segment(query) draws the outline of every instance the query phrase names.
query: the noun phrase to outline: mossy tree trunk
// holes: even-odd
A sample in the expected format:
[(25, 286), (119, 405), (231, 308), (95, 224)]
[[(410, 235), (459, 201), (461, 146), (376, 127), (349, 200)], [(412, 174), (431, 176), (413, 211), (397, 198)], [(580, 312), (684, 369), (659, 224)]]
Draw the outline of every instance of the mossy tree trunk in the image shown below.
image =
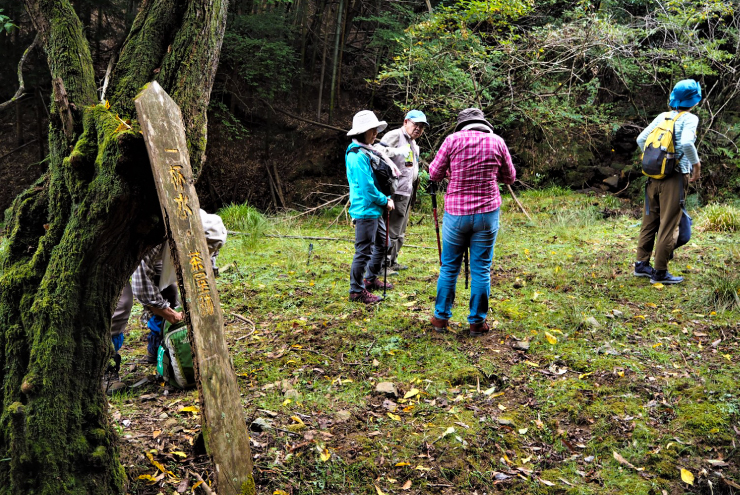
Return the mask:
[(43, 41), (54, 86), (49, 139), (49, 171), (14, 201), (7, 245), (0, 260), (0, 367), (3, 371), (0, 392), (0, 494), (110, 494), (123, 492), (125, 474), (119, 462), (116, 441), (107, 413), (107, 401), (101, 389), (101, 378), (111, 354), (109, 322), (121, 288), (145, 250), (161, 241), (163, 234), (161, 216), (144, 143), (135, 120), (133, 99), (144, 84), (155, 78), (181, 107), (186, 126), (193, 169), (199, 171), (205, 157), (206, 111), (224, 31), (228, 0), (152, 0), (145, 2), (135, 21), (110, 82), (109, 105), (99, 104), (91, 55), (79, 19), (68, 0), (25, 0), (26, 7)]

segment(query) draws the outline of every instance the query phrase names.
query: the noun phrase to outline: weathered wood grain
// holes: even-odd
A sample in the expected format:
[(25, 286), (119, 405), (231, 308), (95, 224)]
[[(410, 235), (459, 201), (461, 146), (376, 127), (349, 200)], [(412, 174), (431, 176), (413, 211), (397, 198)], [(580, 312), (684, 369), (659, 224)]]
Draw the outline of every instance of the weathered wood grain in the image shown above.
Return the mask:
[(253, 493), (252, 464), (248, 433), (236, 378), (223, 334), (223, 319), (206, 241), (199, 214), (199, 202), (195, 191), (181, 112), (177, 105), (156, 82), (152, 82), (135, 100), (138, 117), (145, 139), (174, 261), (177, 270), (194, 359), (196, 377), (200, 393), (203, 418), (203, 432), (208, 453), (212, 457), (217, 475), (218, 491), (220, 495), (243, 493)]

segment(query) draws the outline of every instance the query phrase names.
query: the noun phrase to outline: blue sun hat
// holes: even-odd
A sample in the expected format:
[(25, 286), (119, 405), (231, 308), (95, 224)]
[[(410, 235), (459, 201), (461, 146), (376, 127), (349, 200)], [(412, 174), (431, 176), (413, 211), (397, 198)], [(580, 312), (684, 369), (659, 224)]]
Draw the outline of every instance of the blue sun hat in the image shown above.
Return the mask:
[(405, 120), (410, 120), (415, 123), (420, 123), (425, 124), (428, 128), (429, 124), (425, 115), (422, 111), (416, 110), (411, 110), (405, 115)]
[(687, 79), (678, 82), (671, 93), (669, 105), (671, 108), (688, 107), (692, 107), (700, 102), (702, 98), (701, 86), (698, 82), (692, 79)]

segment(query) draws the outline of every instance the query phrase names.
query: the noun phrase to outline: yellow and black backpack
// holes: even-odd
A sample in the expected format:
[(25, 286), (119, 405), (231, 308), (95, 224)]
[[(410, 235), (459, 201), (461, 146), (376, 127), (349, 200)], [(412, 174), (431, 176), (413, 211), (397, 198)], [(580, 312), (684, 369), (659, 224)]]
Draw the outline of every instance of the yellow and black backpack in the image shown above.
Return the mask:
[(642, 173), (647, 176), (654, 179), (663, 179), (670, 175), (673, 171), (677, 162), (674, 144), (674, 129), (676, 121), (686, 112), (680, 112), (673, 118), (667, 115), (662, 123), (661, 123), (648, 135), (642, 157)]

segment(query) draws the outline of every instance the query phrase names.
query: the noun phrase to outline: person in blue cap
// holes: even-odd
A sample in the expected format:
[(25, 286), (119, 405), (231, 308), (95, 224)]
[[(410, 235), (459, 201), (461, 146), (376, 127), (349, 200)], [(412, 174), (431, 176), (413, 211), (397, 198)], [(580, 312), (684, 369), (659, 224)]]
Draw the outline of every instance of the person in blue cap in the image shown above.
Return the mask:
[[(700, 179), (701, 165), (695, 145), (697, 129), (699, 121), (698, 117), (690, 112), (702, 99), (701, 86), (697, 81), (689, 79), (677, 82), (670, 96), (670, 111), (661, 113), (653, 121), (637, 138), (638, 146), (644, 151), (648, 136), (663, 120), (676, 118), (674, 129), (674, 147), (679, 158), (675, 170), (665, 178), (658, 180), (649, 178), (646, 186), (645, 205), (643, 212), (642, 225), (637, 248), (637, 258), (633, 275), (643, 277), (650, 277), (650, 283), (675, 284), (683, 282), (683, 277), (671, 275), (668, 271), (668, 262), (672, 257), (675, 244), (674, 236), (682, 214), (682, 204), (688, 184)], [(655, 266), (651, 268), (650, 259), (654, 248), (655, 253), (654, 258)]]
[(391, 158), (399, 169), (401, 173), (396, 191), (392, 196), (395, 207), (390, 213), (389, 226), (389, 248), (387, 262), (390, 270), (389, 274), (393, 274), (400, 270), (404, 270), (409, 267), (398, 263), (398, 255), (403, 245), (410, 212), (411, 199), (418, 184), (419, 166), (419, 148), (416, 141), (423, 133), (428, 124), (425, 114), (418, 110), (411, 110), (406, 115), (402, 127), (390, 131), (381, 139), (381, 144), (390, 148), (402, 149), (406, 152), (392, 155)]

